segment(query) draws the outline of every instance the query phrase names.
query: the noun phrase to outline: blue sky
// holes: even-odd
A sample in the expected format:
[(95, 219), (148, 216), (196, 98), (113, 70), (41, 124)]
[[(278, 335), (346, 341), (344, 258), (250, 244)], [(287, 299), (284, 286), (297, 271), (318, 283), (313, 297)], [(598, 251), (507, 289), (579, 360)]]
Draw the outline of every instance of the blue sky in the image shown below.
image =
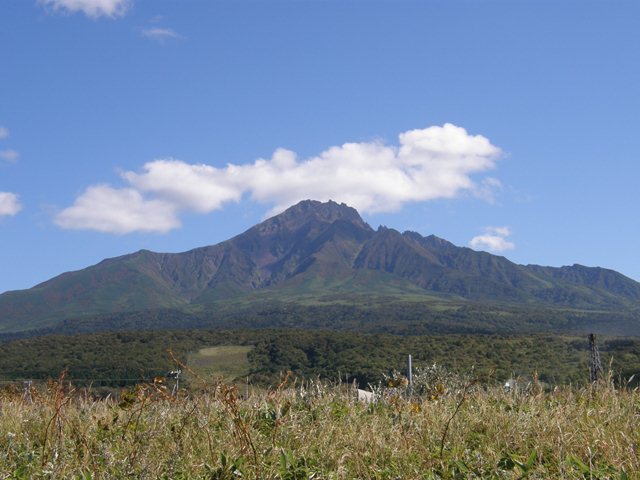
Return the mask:
[(640, 3), (636, 1), (367, 1), (3, 0), (0, 9), (0, 291), (27, 288), (60, 273), (144, 248), (172, 253), (225, 240), (302, 198), (331, 199), (355, 205), (370, 224), (437, 235), (455, 243), (504, 255), (516, 262), (559, 266), (577, 263), (612, 268), (640, 281), (638, 201), (640, 133)]

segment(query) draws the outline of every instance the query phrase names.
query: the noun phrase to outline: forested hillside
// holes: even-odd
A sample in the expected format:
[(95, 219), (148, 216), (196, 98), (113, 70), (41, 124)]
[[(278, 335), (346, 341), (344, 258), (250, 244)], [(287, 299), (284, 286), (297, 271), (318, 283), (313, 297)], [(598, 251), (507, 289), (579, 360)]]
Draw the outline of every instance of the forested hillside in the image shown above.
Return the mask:
[[(392, 369), (403, 370), (408, 353), (413, 355), (416, 366), (442, 365), (454, 371), (467, 372), (473, 371), (487, 381), (499, 383), (514, 376), (531, 377), (536, 371), (541, 380), (553, 385), (570, 383), (583, 384), (588, 381), (588, 342), (586, 336), (531, 335), (521, 336), (486, 335), (436, 335), (404, 336), (323, 331), (266, 329), (262, 330), (205, 330), (150, 332), (119, 332), (68, 336), (56, 335), (14, 341), (0, 344), (0, 365), (2, 369), (1, 381), (55, 378), (66, 368), (68, 380), (86, 386), (125, 386), (148, 381), (177, 367), (168, 350), (181, 362), (188, 363), (189, 355), (202, 348), (218, 345), (244, 345), (250, 347), (248, 379), (252, 384), (265, 385), (277, 383), (281, 373), (290, 370), (298, 377), (310, 379), (318, 377), (349, 382), (355, 380), (362, 385), (379, 382)], [(602, 337), (599, 341), (604, 367), (608, 368), (610, 361), (616, 379), (624, 379), (640, 373), (640, 339)]]

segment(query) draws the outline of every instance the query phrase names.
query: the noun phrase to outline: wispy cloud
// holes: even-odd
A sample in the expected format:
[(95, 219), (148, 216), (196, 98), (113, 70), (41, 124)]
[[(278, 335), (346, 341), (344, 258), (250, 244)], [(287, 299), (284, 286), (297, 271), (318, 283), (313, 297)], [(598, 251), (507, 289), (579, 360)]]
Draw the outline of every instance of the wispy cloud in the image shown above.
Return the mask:
[[(0, 162), (5, 161), (11, 163), (16, 162), (19, 158), (19, 153), (15, 150), (10, 148), (8, 149), (4, 149), (0, 150)], [(0, 126), (0, 140), (7, 139), (10, 135), (9, 129), (3, 126)]]
[(484, 250), (492, 252), (501, 252), (515, 249), (515, 244), (507, 239), (512, 233), (509, 227), (504, 226), (502, 227), (486, 227), (483, 235), (476, 236), (470, 240), (469, 245), (472, 248), (476, 250)]
[(184, 37), (173, 30), (169, 28), (155, 27), (145, 28), (141, 30), (141, 35), (146, 38), (156, 41), (160, 43), (175, 39), (183, 39)]
[(492, 204), (496, 202), (496, 196), (503, 188), (502, 182), (498, 179), (493, 177), (486, 177), (479, 182), (475, 187), (473, 193), (476, 197), (484, 200), (487, 202)]
[(8, 162), (12, 163), (16, 162), (19, 158), (19, 153), (16, 151), (12, 149), (6, 149), (4, 150), (0, 150), (0, 159), (4, 160)]
[[(470, 135), (463, 128), (450, 124), (406, 131), (399, 135), (399, 145), (390, 145), (380, 142), (349, 143), (329, 148), (315, 157), (299, 161), (294, 151), (277, 149), (271, 158), (238, 165), (230, 164), (223, 168), (203, 164), (197, 165), (170, 158), (151, 161), (144, 165), (141, 172), (123, 171), (122, 176), (128, 185), (122, 189), (105, 186), (92, 187), (82, 194), (71, 207), (62, 211), (56, 218), (56, 223), (63, 228), (88, 229), (121, 233), (132, 231), (165, 231), (180, 226), (176, 216), (182, 211), (206, 213), (223, 208), (228, 202), (237, 202), (246, 195), (256, 202), (272, 206), (270, 213), (274, 214), (301, 200), (308, 198), (325, 201), (331, 199), (349, 204), (363, 212), (385, 212), (396, 211), (408, 203), (455, 197), (465, 192), (472, 193), (478, 186), (471, 176), (494, 168), (502, 151), (481, 135)], [(143, 216), (136, 213), (149, 208), (154, 215)], [(120, 216), (128, 228), (120, 228), (118, 221)], [(95, 219), (106, 217), (114, 220), (105, 223)], [(114, 202), (112, 198), (126, 198), (130, 201)], [(96, 188), (101, 189), (102, 195), (96, 195)]]
[(22, 208), (17, 194), (9, 192), (0, 192), (0, 218), (4, 216), (13, 216), (17, 214)]
[(55, 12), (66, 13), (71, 13), (82, 12), (87, 16), (94, 19), (103, 16), (114, 18), (124, 16), (133, 0), (36, 0), (39, 4)]

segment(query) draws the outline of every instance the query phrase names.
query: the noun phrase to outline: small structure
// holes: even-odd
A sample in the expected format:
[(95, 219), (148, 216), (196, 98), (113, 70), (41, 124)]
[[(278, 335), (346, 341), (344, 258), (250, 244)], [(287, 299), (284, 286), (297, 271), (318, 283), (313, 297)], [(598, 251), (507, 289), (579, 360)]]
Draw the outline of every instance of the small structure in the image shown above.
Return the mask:
[(509, 378), (505, 383), (503, 387), (503, 390), (507, 393), (516, 392), (518, 387), (518, 381), (513, 378)]
[(364, 403), (370, 403), (374, 402), (375, 398), (375, 393), (360, 389), (356, 389), (357, 395), (357, 400)]

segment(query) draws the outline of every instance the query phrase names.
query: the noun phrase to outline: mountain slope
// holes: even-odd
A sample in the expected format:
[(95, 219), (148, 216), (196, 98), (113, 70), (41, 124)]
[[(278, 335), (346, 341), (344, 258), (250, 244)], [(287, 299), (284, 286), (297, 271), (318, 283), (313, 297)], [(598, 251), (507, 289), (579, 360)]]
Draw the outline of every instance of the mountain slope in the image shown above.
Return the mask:
[(434, 298), (459, 303), (471, 301), (533, 306), (628, 311), (640, 306), (640, 284), (614, 271), (577, 265), (559, 268), (517, 265), (503, 257), (459, 247), (432, 235), (424, 237), (414, 232), (401, 232), (382, 227), (374, 231), (353, 208), (333, 202), (304, 201), (227, 241), (177, 254), (156, 253), (145, 250), (108, 260), (79, 271), (65, 273), (27, 290), (3, 293), (0, 297), (0, 331), (6, 332), (51, 326), (61, 321), (85, 316), (157, 309), (210, 309), (233, 298), (265, 301), (280, 298), (293, 302), (311, 298), (333, 299), (350, 295), (408, 297), (414, 301), (431, 302)]

